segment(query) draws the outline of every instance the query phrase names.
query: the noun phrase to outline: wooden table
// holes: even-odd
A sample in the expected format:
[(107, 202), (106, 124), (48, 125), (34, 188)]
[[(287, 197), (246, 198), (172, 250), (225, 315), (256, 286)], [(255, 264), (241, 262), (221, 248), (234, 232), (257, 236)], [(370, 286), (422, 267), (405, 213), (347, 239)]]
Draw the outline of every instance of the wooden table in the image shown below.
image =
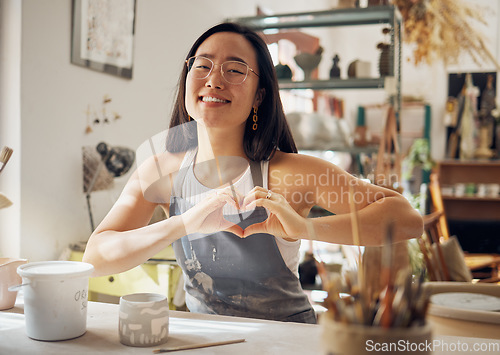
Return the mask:
[[(246, 342), (200, 349), (181, 351), (181, 355), (196, 354), (259, 354), (320, 354), (320, 346), (321, 326), (315, 325), (267, 321), (245, 318), (196, 314), (187, 312), (171, 311), (170, 315), (169, 340), (163, 346), (171, 346), (245, 338)], [(97, 353), (118, 354), (153, 354), (153, 350), (160, 347), (140, 348), (130, 347), (120, 344), (118, 334), (118, 305), (105, 303), (89, 302), (87, 318), (87, 332), (82, 336), (71, 340), (48, 342), (33, 340), (26, 336), (23, 303), (18, 300), (14, 308), (0, 312), (0, 354), (93, 354)], [(497, 355), (500, 351), (500, 340), (495, 340), (456, 336), (441, 335), (439, 325), (434, 327), (434, 340), (452, 346), (467, 344), (471, 349), (474, 344), (496, 344), (498, 352), (489, 352)], [(434, 354), (457, 354), (456, 350), (448, 351), (442, 347), (435, 350)], [(468, 334), (473, 334), (474, 330), (469, 328)], [(450, 330), (445, 328), (445, 334)]]

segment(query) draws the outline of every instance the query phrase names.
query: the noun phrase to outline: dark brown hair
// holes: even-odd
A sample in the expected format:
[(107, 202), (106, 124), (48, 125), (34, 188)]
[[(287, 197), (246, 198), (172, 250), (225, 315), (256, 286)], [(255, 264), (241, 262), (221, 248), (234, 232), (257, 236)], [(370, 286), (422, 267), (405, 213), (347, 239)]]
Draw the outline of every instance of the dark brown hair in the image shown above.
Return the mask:
[[(230, 32), (242, 35), (250, 42), (256, 52), (260, 75), (259, 80), (259, 87), (265, 90), (264, 98), (258, 110), (258, 127), (256, 131), (252, 130), (252, 112), (248, 116), (244, 136), (244, 149), (248, 158), (255, 161), (267, 160), (271, 158), (276, 150), (287, 152), (296, 153), (297, 149), (285, 116), (280, 98), (277, 78), (270, 54), (266, 44), (256, 32), (244, 26), (234, 23), (222, 23), (209, 29), (198, 38), (188, 53), (186, 59), (195, 55), (198, 48), (207, 38), (216, 33), (223, 32)], [(169, 131), (167, 137), (167, 150), (171, 152), (182, 152), (197, 146), (197, 131), (195, 122), (188, 123), (190, 119), (185, 106), (187, 67), (184, 64), (178, 84), (178, 91), (171, 118)]]

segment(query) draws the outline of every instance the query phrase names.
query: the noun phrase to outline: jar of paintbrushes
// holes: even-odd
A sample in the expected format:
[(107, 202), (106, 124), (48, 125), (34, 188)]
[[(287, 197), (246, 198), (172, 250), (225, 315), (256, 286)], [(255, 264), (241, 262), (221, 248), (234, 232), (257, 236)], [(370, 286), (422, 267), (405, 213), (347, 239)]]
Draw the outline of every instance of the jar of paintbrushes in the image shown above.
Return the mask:
[(325, 300), (325, 307), (329, 310), (320, 316), (320, 324), (322, 328), (322, 353), (326, 355), (333, 354), (350, 354), (354, 355), (379, 353), (390, 354), (431, 354), (432, 340), (431, 328), (427, 323), (425, 317), (429, 301), (428, 291), (422, 287), (424, 276), (414, 277), (410, 269), (402, 269), (396, 273), (393, 268), (393, 249), (391, 228), (389, 228), (385, 244), (381, 250), (381, 259), (380, 269), (377, 273), (383, 281), (381, 291), (374, 289), (372, 280), (368, 280), (365, 276), (367, 267), (375, 267), (371, 265), (364, 265), (370, 261), (364, 260), (360, 253), (357, 270), (345, 272), (342, 276), (338, 275), (329, 280), (327, 288), (328, 296)]

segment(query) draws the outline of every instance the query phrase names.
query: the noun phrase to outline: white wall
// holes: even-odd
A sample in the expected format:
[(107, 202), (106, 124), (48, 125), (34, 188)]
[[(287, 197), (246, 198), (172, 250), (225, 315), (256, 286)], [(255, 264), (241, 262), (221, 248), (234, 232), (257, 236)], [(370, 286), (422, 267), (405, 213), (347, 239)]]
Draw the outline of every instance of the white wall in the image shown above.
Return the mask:
[[(14, 157), (0, 177), (0, 190), (8, 195), (15, 205), (0, 212), (0, 255), (27, 257), (32, 261), (55, 259), (68, 244), (87, 239), (90, 233), (85, 197), (82, 191), (82, 147), (104, 141), (112, 145), (121, 145), (136, 149), (143, 141), (167, 127), (178, 77), (184, 56), (194, 40), (210, 26), (228, 17), (254, 15), (258, 4), (277, 13), (323, 10), (328, 8), (332, 0), (305, 2), (301, 0), (277, 0), (219, 1), (193, 0), (187, 1), (137, 0), (133, 80), (127, 80), (70, 64), (71, 32), (71, 0), (0, 0), (0, 144), (14, 147)], [(440, 66), (416, 68), (405, 62), (403, 69), (403, 94), (421, 92), (433, 106), (433, 126), (438, 124), (446, 98), (446, 71)], [(105, 127), (97, 127), (91, 135), (84, 134), (87, 123), (85, 112), (88, 106), (99, 107), (105, 94), (113, 98), (108, 110), (118, 112), (122, 119)], [(118, 179), (116, 189), (111, 192), (96, 192), (92, 198), (96, 223), (100, 222), (127, 179), (123, 177)], [(364, 55), (363, 43), (376, 43), (380, 34), (359, 34), (351, 28), (351, 36), (342, 37), (347, 52), (355, 46)], [(362, 92), (356, 97), (370, 102), (383, 100), (383, 95)], [(437, 130), (433, 130), (434, 143), (445, 137)], [(436, 157), (442, 156), (442, 149), (433, 144)], [(330, 58), (324, 66), (327, 71), (331, 64)], [(366, 55), (373, 55), (374, 48), (369, 48)], [(342, 42), (340, 37), (331, 39)]]
[[(0, 180), (0, 191), (4, 192), (10, 200), (16, 202), (20, 201), (20, 176), (21, 172), (20, 165), (20, 127), (21, 123), (20, 108), (20, 69), (21, 47), (21, 2), (13, 0), (0, 0), (0, 147), (6, 145), (16, 150), (3, 171)], [(15, 203), (10, 208), (0, 210), (0, 256), (5, 255), (19, 256), (21, 248), (20, 236), (20, 203)]]
[[(14, 149), (14, 156), (0, 178), (0, 190), (8, 195), (15, 205), (0, 212), (0, 255), (27, 257), (32, 261), (55, 259), (68, 244), (87, 239), (90, 233), (85, 197), (82, 191), (82, 146), (95, 145), (101, 141), (136, 149), (143, 141), (167, 127), (178, 76), (184, 57), (192, 43), (204, 30), (230, 16), (255, 15), (257, 2), (278, 12), (304, 11), (303, 1), (297, 0), (284, 2), (276, 0), (235, 2), (230, 0), (211, 2), (200, 0), (183, 1), (137, 0), (133, 80), (127, 80), (70, 64), (71, 32), (71, 0), (0, 0), (1, 20), (1, 75), (0, 145), (8, 145)], [(106, 127), (97, 128), (90, 136), (84, 133), (87, 122), (85, 112), (89, 104), (99, 108), (105, 93), (113, 99), (108, 108), (121, 114), (122, 119)], [(124, 176), (118, 180), (115, 192), (96, 192), (92, 198), (96, 223), (101, 220), (126, 180)], [(308, 5), (309, 10), (321, 10), (328, 7), (327, 0)]]

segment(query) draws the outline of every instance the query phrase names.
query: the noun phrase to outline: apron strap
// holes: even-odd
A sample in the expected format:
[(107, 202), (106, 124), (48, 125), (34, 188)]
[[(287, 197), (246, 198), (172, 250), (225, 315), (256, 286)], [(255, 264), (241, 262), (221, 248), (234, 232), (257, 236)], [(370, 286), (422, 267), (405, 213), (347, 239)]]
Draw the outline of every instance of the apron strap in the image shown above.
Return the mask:
[(263, 182), (262, 171), (260, 162), (252, 161), (251, 160), (249, 164), (250, 166), (250, 170), (253, 182), (253, 187), (258, 186), (263, 187)]

